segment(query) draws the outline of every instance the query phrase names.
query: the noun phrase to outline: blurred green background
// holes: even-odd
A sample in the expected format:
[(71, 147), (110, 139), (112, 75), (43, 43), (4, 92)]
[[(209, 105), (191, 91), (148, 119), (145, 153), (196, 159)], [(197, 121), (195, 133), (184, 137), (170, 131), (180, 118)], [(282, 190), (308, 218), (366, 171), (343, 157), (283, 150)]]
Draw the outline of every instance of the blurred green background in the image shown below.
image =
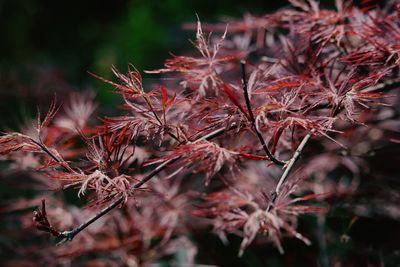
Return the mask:
[(242, 1), (213, 1), (209, 0), (197, 1), (178, 0), (158, 1), (128, 0), (100, 1), (0, 0), (0, 95), (1, 99), (0, 112), (3, 126), (14, 128), (27, 117), (34, 116), (36, 106), (47, 107), (55, 92), (62, 99), (68, 91), (92, 88), (103, 106), (115, 106), (118, 96), (108, 93), (110, 86), (88, 74), (87, 70), (106, 79), (113, 79), (110, 66), (115, 65), (121, 72), (125, 71), (128, 63), (132, 63), (141, 71), (145, 69), (153, 69), (161, 67), (169, 52), (177, 54), (192, 48), (187, 38), (195, 38), (195, 32), (182, 30), (181, 24), (196, 22), (197, 13), (203, 23), (221, 22), (221, 18), (228, 17), (240, 18), (246, 12), (261, 15), (288, 4), (286, 1), (253, 1), (249, 3)]

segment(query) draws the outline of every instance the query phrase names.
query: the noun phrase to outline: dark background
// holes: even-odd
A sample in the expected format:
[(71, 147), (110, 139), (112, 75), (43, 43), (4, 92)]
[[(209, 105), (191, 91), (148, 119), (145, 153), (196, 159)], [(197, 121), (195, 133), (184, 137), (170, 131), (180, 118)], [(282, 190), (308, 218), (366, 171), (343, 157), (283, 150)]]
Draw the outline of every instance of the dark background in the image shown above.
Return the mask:
[(87, 70), (106, 79), (113, 79), (110, 66), (114, 65), (124, 73), (129, 62), (140, 70), (160, 68), (170, 52), (177, 54), (193, 49), (187, 38), (195, 39), (195, 32), (182, 30), (181, 24), (197, 22), (196, 13), (204, 23), (221, 22), (221, 19), (229, 17), (239, 18), (247, 12), (259, 15), (275, 10), (281, 6), (287, 5), (287, 1), (253, 1), (249, 4), (239, 0), (235, 1), (190, 1), (184, 0), (150, 1), (132, 0), (98, 1), (0, 0), (0, 96), (1, 100), (0, 109), (1, 125), (15, 129), (27, 117), (35, 116), (37, 106), (47, 107), (55, 93), (61, 100), (67, 91), (91, 89), (96, 92), (97, 100), (104, 106), (115, 106), (119, 97), (109, 93), (110, 86), (88, 74)]

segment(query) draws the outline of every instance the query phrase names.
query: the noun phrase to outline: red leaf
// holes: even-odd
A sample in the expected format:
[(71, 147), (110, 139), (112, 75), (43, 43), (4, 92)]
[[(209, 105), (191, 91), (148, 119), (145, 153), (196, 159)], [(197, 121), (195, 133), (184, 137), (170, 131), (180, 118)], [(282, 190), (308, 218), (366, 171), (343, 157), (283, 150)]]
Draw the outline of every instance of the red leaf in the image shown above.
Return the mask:
[(174, 95), (166, 104), (165, 108), (167, 108), (173, 103), (176, 98), (176, 93), (174, 93)]
[(288, 83), (283, 83), (279, 84), (269, 87), (268, 87), (255, 91), (257, 93), (273, 90), (276, 90), (282, 88), (289, 87), (293, 87), (300, 86), (303, 84), (299, 82), (286, 82)]
[(162, 94), (162, 104), (165, 109), (167, 101), (168, 100), (167, 97), (167, 93), (166, 89), (162, 86), (160, 85), (161, 90)]
[(243, 152), (239, 154), (239, 156), (250, 159), (257, 160), (269, 160), (269, 157), (265, 156), (260, 156), (251, 154), (243, 153)]
[(233, 103), (238, 107), (247, 118), (249, 120), (250, 120), (250, 116), (249, 115), (242, 106), (239, 102), (239, 101), (236, 95), (231, 91), (227, 85), (223, 83), (222, 85), (224, 90), (228, 95), (228, 96)]
[(302, 201), (311, 199), (315, 198), (322, 197), (332, 194), (331, 192), (327, 192), (327, 193), (316, 194), (312, 194), (306, 195), (302, 197), (296, 198), (296, 202), (298, 201)]
[(88, 73), (96, 78), (101, 80), (107, 83), (108, 84), (109, 84), (116, 87), (117, 88), (121, 89), (123, 91), (129, 91), (129, 89), (124, 86), (118, 84), (105, 79), (92, 73), (88, 71), (87, 71)]

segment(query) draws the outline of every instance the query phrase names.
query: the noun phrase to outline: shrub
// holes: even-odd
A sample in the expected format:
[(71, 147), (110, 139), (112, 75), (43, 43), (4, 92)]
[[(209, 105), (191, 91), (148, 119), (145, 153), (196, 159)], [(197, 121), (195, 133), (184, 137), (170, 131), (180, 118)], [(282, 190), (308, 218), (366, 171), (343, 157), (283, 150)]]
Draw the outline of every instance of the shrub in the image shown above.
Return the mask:
[[(400, 5), (392, 0), (381, 7), (366, 3), (354, 7), (350, 2), (336, 1), (336, 11), (321, 9), (316, 1), (291, 0), (293, 7), (262, 16), (247, 15), (242, 19), (216, 25), (186, 25), (197, 30), (193, 44), (197, 52), (192, 56), (179, 56), (172, 54), (161, 69), (146, 72), (167, 78), (163, 84), (145, 86), (139, 71), (131, 64), (125, 75), (113, 67), (118, 83), (93, 75), (111, 85), (124, 101), (119, 110), (121, 115), (103, 118), (99, 123), (93, 119), (96, 105), (91, 94), (72, 96), (61, 112), (57, 103), (53, 103), (44, 119), (38, 118), (35, 127), (4, 133), (0, 138), (0, 151), (4, 160), (11, 160), (10, 170), (23, 171), (33, 184), (59, 190), (73, 188), (77, 196), (87, 201), (88, 207), (66, 206), (61, 195), (55, 194), (15, 201), (7, 205), (6, 211), (24, 208), (41, 203), (41, 207), (34, 213), (33, 225), (55, 237), (61, 246), (56, 247), (48, 240), (35, 241), (13, 252), (28, 261), (32, 254), (38, 255), (40, 263), (110, 265), (134, 266), (153, 262), (183, 252), (187, 262), (221, 263), (216, 251), (205, 253), (198, 233), (215, 232), (225, 245), (232, 239), (229, 234), (237, 234), (242, 240), (234, 254), (245, 257), (249, 246), (255, 251), (270, 241), (282, 255), (285, 251), (284, 237), (293, 237), (303, 242), (292, 245), (306, 252), (305, 245), (317, 242), (319, 248), (310, 248), (314, 265), (318, 260), (324, 267), (336, 261), (349, 264), (366, 259), (329, 255), (327, 244), (331, 238), (325, 229), (327, 212), (334, 214), (351, 202), (356, 210), (348, 214), (351, 219), (342, 235), (342, 242), (350, 240), (349, 232), (360, 216), (377, 213), (370, 205), (380, 205), (384, 198), (376, 193), (367, 198), (363, 178), (385, 187), (385, 192), (397, 199), (398, 193), (385, 182), (365, 175), (377, 147), (398, 146), (399, 141), (397, 101), (393, 91), (398, 90), (400, 53)], [(298, 232), (298, 220), (304, 213), (317, 213), (316, 232), (304, 226), (306, 234)], [(21, 219), (20, 231), (32, 235), (30, 219), (25, 215)], [(390, 218), (396, 218), (397, 208), (388, 206), (379, 210)], [(390, 262), (393, 249), (384, 250)], [(195, 260), (198, 249), (200, 254), (210, 254)], [(47, 243), (46, 250), (39, 247)], [(215, 32), (207, 34), (203, 30)]]

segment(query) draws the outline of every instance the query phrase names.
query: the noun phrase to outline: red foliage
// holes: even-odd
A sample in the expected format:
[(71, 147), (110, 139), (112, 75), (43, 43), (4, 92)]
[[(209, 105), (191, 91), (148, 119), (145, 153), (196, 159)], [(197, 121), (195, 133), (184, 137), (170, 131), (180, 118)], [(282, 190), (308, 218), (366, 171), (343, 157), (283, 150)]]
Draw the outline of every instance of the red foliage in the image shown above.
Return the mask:
[[(29, 153), (35, 153), (30, 166), (10, 165), (16, 169), (33, 167), (54, 180), (60, 188), (75, 187), (78, 197), (85, 196), (94, 206), (105, 205), (105, 212), (97, 214), (90, 209), (85, 211), (95, 219), (107, 217), (108, 221), (94, 229), (85, 229), (92, 221), (70, 237), (79, 239), (71, 250), (51, 248), (58, 258), (68, 258), (71, 262), (88, 253), (117, 253), (124, 262), (148, 263), (161, 256), (173, 253), (181, 246), (187, 246), (188, 260), (193, 264), (196, 248), (184, 234), (209, 225), (219, 234), (234, 233), (243, 237), (238, 256), (259, 236), (259, 240), (270, 241), (283, 253), (283, 236), (292, 236), (310, 245), (311, 241), (296, 230), (298, 217), (305, 213), (328, 213), (328, 203), (322, 201), (317, 205), (298, 204), (323, 197), (329, 200), (353, 194), (358, 186), (363, 160), (353, 155), (368, 152), (362, 140), (365, 123), (395, 132), (390, 140), (399, 140), (395, 120), (381, 127), (383, 112), (395, 113), (389, 104), (388, 91), (398, 87), (400, 54), (399, 6), (390, 1), (385, 7), (356, 8), (350, 2), (336, 1), (336, 11), (321, 9), (316, 1), (290, 0), (295, 9), (289, 8), (259, 17), (247, 15), (244, 20), (230, 22), (228, 27), (220, 25), (208, 26), (210, 30), (223, 31), (218, 41), (205, 34), (199, 21), (197, 25), (196, 42), (192, 42), (199, 53), (198, 57), (176, 56), (166, 60), (164, 68), (146, 72), (159, 74), (172, 73), (182, 81), (178, 84), (171, 82), (148, 89), (144, 87), (139, 71), (130, 64), (126, 75), (113, 68), (118, 84), (92, 74), (115, 88), (113, 92), (121, 95), (124, 101), (120, 116), (106, 117), (97, 127), (91, 127), (89, 121), (96, 106), (90, 99), (73, 96), (63, 115), (57, 115), (56, 104), (52, 104), (43, 122), (38, 118), (36, 129), (5, 133), (0, 138), (0, 152), (3, 158), (15, 161)], [(42, 209), (34, 214), (37, 228), (55, 236), (66, 235), (54, 229), (49, 223), (43, 200)], [(331, 176), (339, 176), (344, 168), (351, 181), (347, 186)], [(78, 210), (74, 208), (63, 211), (80, 222)], [(381, 140), (383, 130), (366, 135), (375, 141)], [(303, 167), (291, 175), (300, 156)], [(248, 76), (240, 67), (240, 59), (245, 59)], [(115, 206), (121, 207), (119, 211), (108, 213)], [(281, 35), (279, 29), (289, 30), (287, 34)], [(309, 142), (320, 145), (307, 146)]]

